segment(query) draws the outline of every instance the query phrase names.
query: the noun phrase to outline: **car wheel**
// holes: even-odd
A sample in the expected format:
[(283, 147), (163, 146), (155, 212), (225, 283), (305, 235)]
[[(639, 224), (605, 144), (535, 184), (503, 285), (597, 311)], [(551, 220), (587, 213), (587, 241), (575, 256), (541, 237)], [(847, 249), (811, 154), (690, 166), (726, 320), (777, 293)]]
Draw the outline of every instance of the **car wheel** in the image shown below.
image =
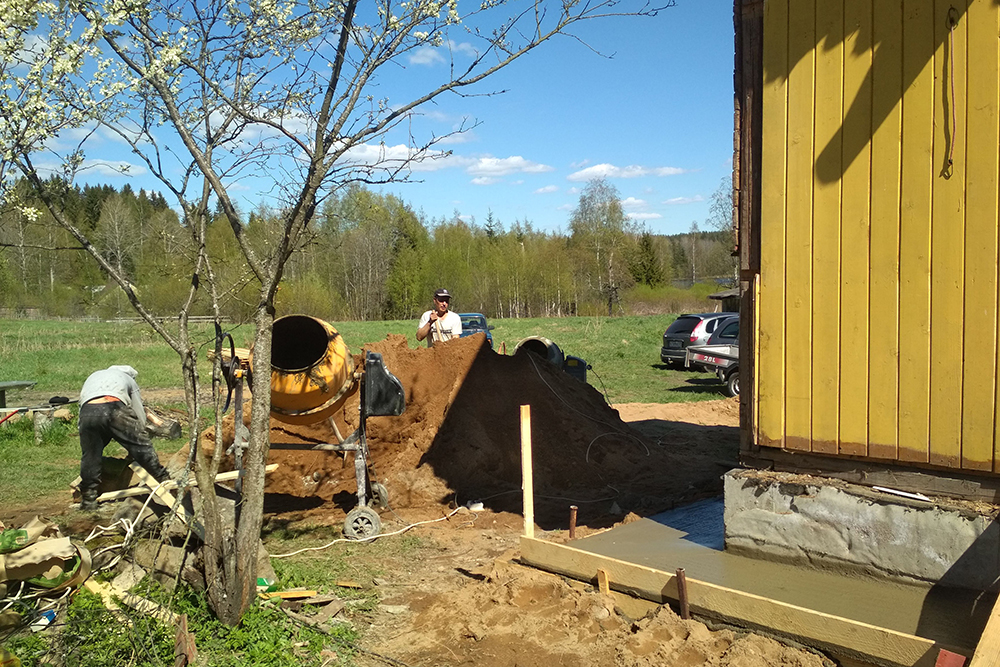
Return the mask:
[(734, 397), (739, 395), (739, 370), (735, 368), (728, 376), (726, 380), (726, 392), (729, 397)]

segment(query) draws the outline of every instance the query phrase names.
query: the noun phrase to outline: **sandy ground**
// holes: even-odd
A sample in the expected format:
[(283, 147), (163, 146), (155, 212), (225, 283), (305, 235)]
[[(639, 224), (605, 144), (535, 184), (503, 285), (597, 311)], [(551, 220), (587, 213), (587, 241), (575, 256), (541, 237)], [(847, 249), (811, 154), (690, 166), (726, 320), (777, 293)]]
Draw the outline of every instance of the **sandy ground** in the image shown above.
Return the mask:
[[(580, 535), (721, 493), (723, 472), (738, 465), (738, 404), (735, 399), (679, 404), (639, 404), (608, 406), (599, 392), (528, 355), (509, 357), (494, 354), (477, 336), (430, 349), (409, 350), (404, 340), (391, 338), (368, 347), (380, 353), (407, 391), (407, 411), (401, 416), (368, 419), (371, 475), (388, 488), (390, 508), (381, 511), (383, 535), (415, 522), (438, 519), (472, 501), (483, 502), (482, 511), (460, 510), (448, 519), (411, 530), (421, 541), (417, 554), (376, 564), (384, 574), (363, 586), (377, 586), (382, 603), (376, 612), (351, 617), (362, 632), (364, 648), (411, 666), (454, 665), (545, 667), (560, 665), (672, 666), (731, 665), (743, 667), (831, 665), (820, 655), (735, 629), (711, 629), (697, 620), (681, 620), (670, 608), (628, 604), (602, 596), (590, 586), (522, 566), (517, 561), (518, 538), (522, 532), (518, 405), (531, 405), (536, 501), (536, 530), (553, 539), (565, 539), (569, 504), (578, 504)], [(268, 480), (264, 534), (271, 553), (280, 553), (281, 544), (268, 536), (281, 531), (307, 532), (315, 526), (340, 526), (356, 498), (351, 457), (329, 452), (272, 450), (269, 460), (281, 466)], [(26, 508), (5, 508), (1, 519), (12, 526), (36, 513), (59, 515), (74, 533), (87, 529), (85, 516), (67, 510), (69, 492)], [(271, 442), (318, 443), (333, 441), (329, 425), (290, 426), (272, 420)], [(334, 416), (338, 429), (346, 435), (358, 426), (356, 397)], [(223, 442), (232, 442), (232, 415), (223, 427)], [(386, 664), (363, 653), (355, 658), (359, 664)], [(209, 429), (200, 441), (207, 447), (215, 435)]]

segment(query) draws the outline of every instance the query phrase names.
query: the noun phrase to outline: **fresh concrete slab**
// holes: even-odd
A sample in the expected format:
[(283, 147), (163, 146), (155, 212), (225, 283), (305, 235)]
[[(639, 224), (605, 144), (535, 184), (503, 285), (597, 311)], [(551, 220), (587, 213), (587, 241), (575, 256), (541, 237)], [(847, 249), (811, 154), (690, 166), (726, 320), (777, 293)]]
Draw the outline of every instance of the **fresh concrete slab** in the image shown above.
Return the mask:
[(879, 579), (841, 571), (798, 566), (727, 553), (722, 547), (724, 502), (721, 498), (701, 502), (616, 527), (608, 531), (568, 543), (578, 549), (669, 572), (683, 566), (688, 577), (829, 614), (968, 649), (975, 648), (995, 600), (995, 595), (936, 586), (923, 586)]

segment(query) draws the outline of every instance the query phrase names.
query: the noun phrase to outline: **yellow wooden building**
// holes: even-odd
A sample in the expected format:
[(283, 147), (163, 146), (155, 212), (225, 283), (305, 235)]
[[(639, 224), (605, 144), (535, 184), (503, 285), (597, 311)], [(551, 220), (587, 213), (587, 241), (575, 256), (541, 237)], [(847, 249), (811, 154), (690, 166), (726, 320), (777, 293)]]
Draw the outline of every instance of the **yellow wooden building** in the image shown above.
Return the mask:
[(736, 0), (736, 158), (734, 167), (742, 273), (744, 331), (742, 376), (745, 461), (761, 464), (770, 461), (841, 461), (872, 463), (965, 473), (1000, 472), (998, 313), (1000, 134), (1000, 0)]

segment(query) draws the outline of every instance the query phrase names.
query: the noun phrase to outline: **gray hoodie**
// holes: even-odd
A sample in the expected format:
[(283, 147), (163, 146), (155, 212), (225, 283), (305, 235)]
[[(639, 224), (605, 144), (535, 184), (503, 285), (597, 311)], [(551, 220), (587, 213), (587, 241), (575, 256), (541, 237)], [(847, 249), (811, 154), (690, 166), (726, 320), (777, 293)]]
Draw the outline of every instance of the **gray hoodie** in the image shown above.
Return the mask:
[(140, 391), (135, 379), (139, 373), (129, 365), (113, 365), (106, 369), (92, 373), (85, 382), (81, 391), (79, 402), (81, 406), (93, 399), (105, 396), (112, 396), (118, 398), (127, 406), (131, 407), (142, 427), (146, 427), (146, 414), (141, 400)]

